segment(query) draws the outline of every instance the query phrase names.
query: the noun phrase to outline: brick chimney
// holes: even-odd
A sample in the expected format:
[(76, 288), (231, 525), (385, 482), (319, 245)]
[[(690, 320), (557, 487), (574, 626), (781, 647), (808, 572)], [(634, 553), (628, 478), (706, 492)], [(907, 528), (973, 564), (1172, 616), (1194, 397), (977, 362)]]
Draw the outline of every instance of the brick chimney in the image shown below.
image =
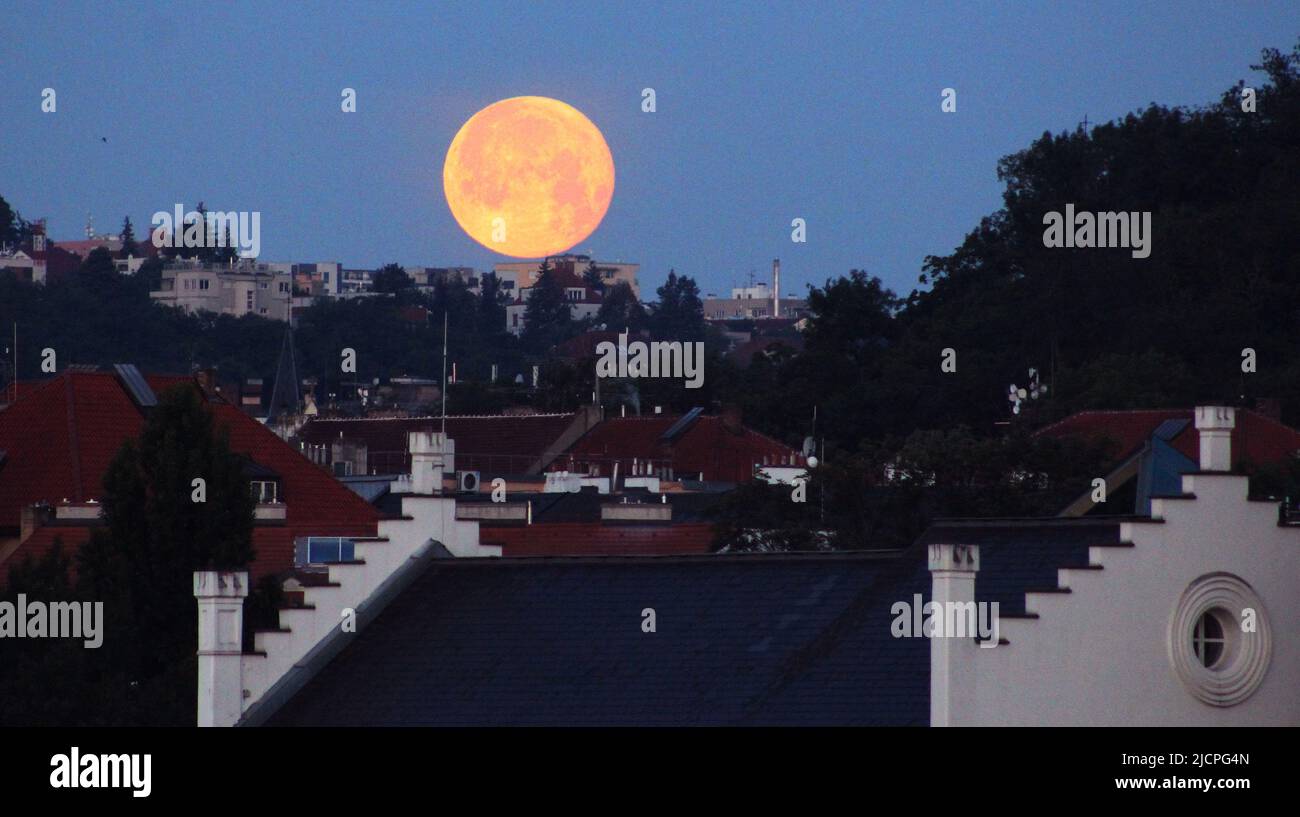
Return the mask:
[(1195, 410), (1195, 423), (1199, 436), (1199, 466), (1202, 471), (1229, 472), (1232, 468), (1231, 434), (1235, 426), (1235, 409), (1227, 406), (1198, 406)]

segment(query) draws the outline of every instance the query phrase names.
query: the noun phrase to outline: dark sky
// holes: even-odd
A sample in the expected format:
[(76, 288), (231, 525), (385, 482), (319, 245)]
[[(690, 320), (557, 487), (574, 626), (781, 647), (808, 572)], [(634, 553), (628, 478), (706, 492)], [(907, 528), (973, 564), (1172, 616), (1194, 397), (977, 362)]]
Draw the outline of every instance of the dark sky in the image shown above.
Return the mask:
[[(1300, 32), (1300, 8), (1293, 2), (1235, 4), (1188, 2), (787, 4), (698, 2), (648, 7), (640, 3), (273, 3), (86, 4), (45, 2), (7, 3), (5, 44), (0, 50), (0, 193), (27, 218), (48, 217), (52, 238), (80, 239), (89, 214), (98, 230), (116, 232), (127, 213), (144, 233), (152, 212), (204, 200), (210, 209), (261, 211), (262, 260), (489, 266), (502, 258), (475, 244), (455, 225), (441, 193), (441, 168), (447, 146), (460, 125), (477, 110), (501, 98), (529, 94), (556, 97), (580, 109), (602, 129), (614, 155), (617, 179), (613, 202), (602, 226), (575, 250), (640, 263), (647, 297), (671, 267), (696, 277), (704, 291), (721, 292), (781, 257), (785, 290), (865, 267), (903, 294), (914, 288), (924, 255), (948, 253), (1001, 200), (995, 161), (1044, 133), (1117, 117), (1149, 103), (1203, 105), (1250, 72), (1263, 47), (1291, 48)], [(358, 113), (339, 111), (344, 86), (358, 90)], [(808, 243), (791, 243), (790, 220), (807, 219)], [(957, 89), (957, 113), (940, 113), (940, 92)], [(57, 90), (57, 114), (39, 110), (44, 87)], [(655, 88), (658, 112), (641, 112), (641, 90)]]

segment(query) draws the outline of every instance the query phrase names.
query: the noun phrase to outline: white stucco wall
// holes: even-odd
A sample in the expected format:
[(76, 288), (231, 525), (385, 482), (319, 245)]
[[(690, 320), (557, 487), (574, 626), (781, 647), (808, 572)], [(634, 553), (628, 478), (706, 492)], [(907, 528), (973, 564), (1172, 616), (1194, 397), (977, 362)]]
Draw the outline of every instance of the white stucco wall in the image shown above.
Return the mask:
[[(1246, 501), (1247, 478), (1220, 474), (1196, 474), (1183, 477), (1184, 490), (1197, 499), (1153, 500), (1152, 517), (1165, 519), (1163, 524), (1125, 523), (1121, 534), (1134, 548), (1092, 548), (1091, 561), (1104, 570), (1061, 570), (1060, 584), (1073, 590), (1067, 594), (1029, 594), (1026, 607), (1040, 616), (1037, 620), (1001, 620), (1001, 635), (1010, 643), (995, 649), (980, 649), (967, 638), (954, 647), (952, 683), (964, 686), (951, 720), (954, 725), (1300, 725), (1300, 528), (1277, 526), (1277, 504)], [(1170, 659), (1170, 623), (1183, 592), (1200, 576), (1218, 572), (1233, 574), (1248, 583), (1260, 599), (1271, 627), (1272, 655), (1262, 683), (1248, 700), (1223, 708), (1199, 701), (1183, 685)]]

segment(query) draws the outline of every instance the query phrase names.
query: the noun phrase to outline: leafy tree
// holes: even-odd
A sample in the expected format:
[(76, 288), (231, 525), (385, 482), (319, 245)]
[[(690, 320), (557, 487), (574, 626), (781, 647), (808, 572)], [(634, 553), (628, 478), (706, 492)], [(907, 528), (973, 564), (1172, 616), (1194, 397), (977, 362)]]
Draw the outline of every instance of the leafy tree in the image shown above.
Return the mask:
[(544, 260), (539, 266), (537, 280), (527, 292), (524, 325), (523, 342), (535, 352), (544, 352), (574, 334), (574, 323), (564, 287), (549, 264), (549, 260)]
[(604, 279), (594, 260), (591, 260), (583, 272), (583, 280), (585, 285), (603, 295), (606, 288)]
[(1, 195), (0, 197), (0, 245), (7, 245), (14, 247), (21, 245), (28, 236), (31, 228)]
[(372, 287), (375, 292), (384, 293), (396, 293), (411, 288), (414, 283), (403, 267), (396, 263), (388, 263), (375, 272), (372, 281)]
[(699, 288), (693, 279), (688, 276), (679, 276), (671, 269), (665, 284), (657, 289), (659, 300), (655, 306), (650, 319), (651, 329), (657, 337), (685, 342), (701, 341), (706, 336), (702, 302), (699, 295)]
[(595, 319), (595, 324), (602, 324), (611, 330), (621, 331), (625, 329), (636, 332), (646, 327), (648, 320), (646, 312), (628, 283), (621, 281), (608, 290)]
[[(245, 570), (255, 555), (251, 544), (254, 502), (241, 458), (231, 453), (226, 431), (215, 427), (214, 419), (195, 388), (184, 384), (165, 391), (146, 421), (139, 440), (126, 440), (105, 472), (103, 488), (104, 527), (97, 529), (79, 554), (79, 591), (84, 597), (102, 600), (112, 625), (101, 651), (105, 664), (124, 674), (135, 691), (126, 701), (106, 701), (107, 709), (121, 708), (130, 720), (141, 716), (134, 706), (149, 701), (154, 712), (150, 722), (192, 724), (196, 638), (192, 584), (193, 571), (206, 569)], [(194, 500), (194, 479), (205, 480), (205, 501)]]
[(77, 272), (77, 279), (84, 286), (94, 291), (103, 291), (112, 287), (120, 278), (115, 263), (110, 252), (105, 247), (97, 247), (86, 256)]
[(225, 228), (224, 243), (220, 246), (215, 247), (212, 251), (212, 260), (219, 264), (227, 265), (235, 261), (238, 257), (238, 249), (231, 227), (228, 223)]

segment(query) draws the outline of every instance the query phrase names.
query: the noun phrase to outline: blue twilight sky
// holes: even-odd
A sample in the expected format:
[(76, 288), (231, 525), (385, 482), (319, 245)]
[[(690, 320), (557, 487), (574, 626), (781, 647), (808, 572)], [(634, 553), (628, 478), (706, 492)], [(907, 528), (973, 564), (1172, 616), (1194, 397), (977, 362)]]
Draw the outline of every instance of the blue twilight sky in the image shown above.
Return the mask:
[[(644, 3), (75, 3), (9, 2), (0, 74), (0, 193), (27, 218), (48, 217), (54, 239), (80, 239), (89, 213), (98, 231), (117, 231), (126, 213), (143, 230), (153, 212), (203, 200), (212, 209), (261, 211), (262, 260), (489, 267), (503, 258), (477, 245), (456, 226), (441, 192), (441, 166), (451, 138), (469, 115), (498, 99), (525, 94), (553, 96), (579, 108), (601, 128), (613, 152), (618, 180), (605, 222), (575, 250), (642, 264), (642, 287), (649, 298), (671, 267), (696, 278), (704, 292), (722, 292), (754, 272), (765, 281), (773, 256), (782, 258), (783, 290), (797, 291), (853, 268), (866, 268), (904, 295), (914, 287), (925, 255), (947, 253), (1001, 200), (995, 161), (1043, 134), (1120, 116), (1148, 103), (1202, 105), (1251, 72), (1262, 47), (1291, 48), (1300, 33), (1300, 5), (1284, 2), (874, 3)], [(344, 86), (358, 90), (358, 113), (339, 111)], [(944, 87), (958, 90), (956, 115), (939, 111)], [(807, 219), (807, 244), (790, 242), (790, 221)], [(39, 111), (44, 87), (57, 90), (57, 114)], [(657, 113), (641, 112), (641, 90), (657, 92)]]

